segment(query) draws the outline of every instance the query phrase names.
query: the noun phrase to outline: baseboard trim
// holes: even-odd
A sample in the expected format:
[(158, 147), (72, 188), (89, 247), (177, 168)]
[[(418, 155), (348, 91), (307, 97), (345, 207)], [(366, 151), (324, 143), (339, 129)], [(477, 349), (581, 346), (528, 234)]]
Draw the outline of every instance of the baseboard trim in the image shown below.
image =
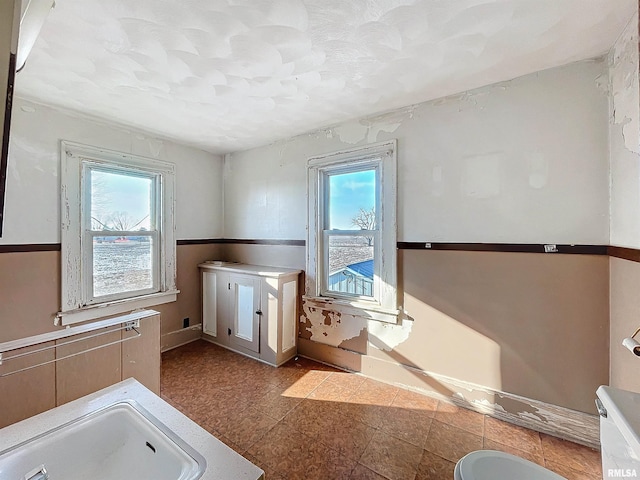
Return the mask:
[[(200, 323), (188, 327), (166, 333), (161, 336), (161, 353), (174, 349), (200, 339), (201, 337), (202, 324)], [(179, 335), (187, 336), (191, 332), (197, 332), (190, 334), (194, 336), (185, 340), (179, 340), (175, 343), (166, 340), (172, 339)]]
[[(299, 355), (345, 370), (362, 374), (367, 377), (416, 392), (514, 424), (594, 448), (600, 449), (599, 434), (599, 420), (597, 416), (468, 382), (373, 357), (299, 338), (298, 345)], [(508, 411), (502, 405), (517, 407), (518, 412)]]

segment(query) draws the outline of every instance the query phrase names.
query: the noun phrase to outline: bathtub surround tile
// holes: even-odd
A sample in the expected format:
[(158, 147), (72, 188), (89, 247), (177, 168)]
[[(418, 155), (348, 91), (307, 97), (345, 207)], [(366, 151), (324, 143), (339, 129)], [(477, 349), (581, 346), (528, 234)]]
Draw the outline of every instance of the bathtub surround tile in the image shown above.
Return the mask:
[(287, 480), (295, 478), (385, 480), (397, 478), (414, 478), (418, 480), (451, 480), (455, 461), (470, 451), (483, 448), (504, 451), (539, 463), (571, 480), (602, 480), (599, 452), (519, 427), (410, 391), (348, 373), (302, 358), (295, 359), (276, 369), (203, 341), (197, 341), (163, 354), (161, 391), (163, 398), (265, 471), (267, 480)]

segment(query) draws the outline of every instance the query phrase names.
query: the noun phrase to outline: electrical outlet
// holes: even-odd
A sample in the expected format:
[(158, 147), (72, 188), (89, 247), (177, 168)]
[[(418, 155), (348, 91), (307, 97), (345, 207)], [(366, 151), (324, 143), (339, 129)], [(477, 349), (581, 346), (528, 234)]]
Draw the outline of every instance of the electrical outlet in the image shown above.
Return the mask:
[(557, 246), (554, 244), (546, 244), (545, 243), (544, 248), (545, 253), (557, 253), (558, 251)]
[(183, 319), (183, 328), (188, 328), (190, 324), (190, 318), (188, 317)]

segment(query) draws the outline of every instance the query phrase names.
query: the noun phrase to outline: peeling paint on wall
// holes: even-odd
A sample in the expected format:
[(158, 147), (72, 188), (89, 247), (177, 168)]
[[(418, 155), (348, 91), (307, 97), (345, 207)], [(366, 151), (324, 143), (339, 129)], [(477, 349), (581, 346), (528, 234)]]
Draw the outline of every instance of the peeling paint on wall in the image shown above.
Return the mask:
[(609, 57), (610, 71), (610, 92), (612, 103), (611, 120), (613, 124), (622, 125), (622, 132), (625, 147), (631, 152), (640, 153), (640, 116), (638, 112), (640, 105), (640, 93), (637, 88), (638, 82), (638, 62), (639, 58), (638, 47), (638, 35), (637, 30), (638, 18), (637, 13), (622, 34), (612, 49)]
[(326, 137), (330, 139), (336, 136), (344, 143), (351, 144), (356, 144), (366, 139), (367, 143), (374, 143), (380, 140), (379, 136), (381, 132), (392, 133), (396, 131), (402, 124), (405, 120), (413, 118), (413, 113), (416, 106), (411, 106), (380, 115), (369, 117), (352, 122), (345, 123), (326, 130)]
[[(467, 408), (528, 428), (577, 442), (595, 448), (599, 447), (599, 423), (597, 415), (590, 414), (502, 391), (438, 374), (419, 370), (407, 365), (397, 366), (404, 372), (410, 372), (415, 376), (410, 383), (391, 383)], [(424, 388), (425, 385), (433, 386), (434, 382), (441, 388), (436, 391)], [(388, 370), (392, 377), (400, 377), (396, 371)], [(424, 381), (426, 376), (432, 381)]]
[(375, 321), (368, 321), (368, 336), (370, 345), (385, 351), (390, 351), (396, 348), (407, 340), (411, 333), (414, 321), (408, 320), (403, 320), (401, 325), (397, 325)]
[(311, 333), (310, 340), (320, 343), (332, 346), (337, 347), (343, 342), (356, 337), (360, 335), (361, 331), (367, 327), (367, 322), (364, 318), (353, 315), (324, 310), (311, 307), (305, 302), (303, 305), (303, 314), (300, 319), (301, 323), (301, 327)]
[(338, 126), (333, 129), (334, 133), (339, 137), (342, 142), (350, 144), (356, 144), (363, 140), (367, 137), (368, 127), (363, 125), (359, 122), (351, 122), (353, 123), (348, 123)]

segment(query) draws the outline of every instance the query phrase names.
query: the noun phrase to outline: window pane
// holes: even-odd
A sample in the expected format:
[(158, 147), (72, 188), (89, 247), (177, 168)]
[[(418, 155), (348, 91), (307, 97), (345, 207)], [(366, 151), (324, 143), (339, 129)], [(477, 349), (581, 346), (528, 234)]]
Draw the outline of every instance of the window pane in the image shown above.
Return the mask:
[(93, 285), (94, 297), (98, 297), (126, 292), (150, 289), (154, 287), (153, 276), (153, 239), (147, 236), (135, 237), (131, 236), (127, 237), (106, 236), (95, 238), (93, 244)]
[(375, 229), (376, 181), (376, 169), (340, 174), (329, 175), (329, 202), (327, 228), (331, 230), (355, 230), (362, 229), (371, 230)]
[(373, 297), (374, 269), (374, 238), (363, 236), (329, 236), (328, 256), (329, 266), (328, 291)]
[(153, 182), (151, 177), (137, 176), (133, 174), (121, 173), (91, 169), (91, 230), (128, 231), (139, 231), (155, 229), (153, 224), (151, 203)]

